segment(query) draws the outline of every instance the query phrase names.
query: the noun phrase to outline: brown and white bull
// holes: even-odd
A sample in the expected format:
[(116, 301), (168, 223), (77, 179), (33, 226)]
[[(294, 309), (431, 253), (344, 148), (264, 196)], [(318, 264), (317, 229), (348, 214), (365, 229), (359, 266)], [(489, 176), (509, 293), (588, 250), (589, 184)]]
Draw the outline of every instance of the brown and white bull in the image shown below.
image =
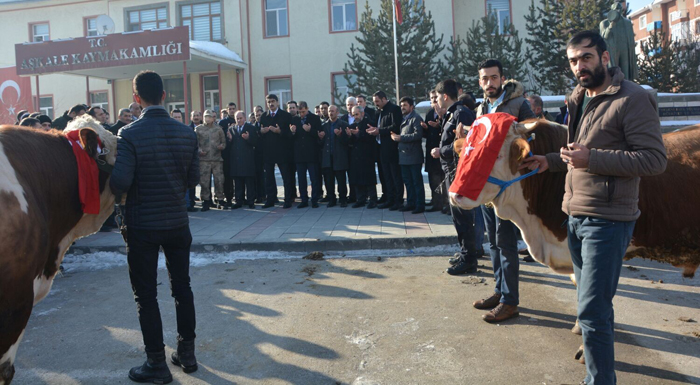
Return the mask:
[[(47, 295), (66, 252), (74, 241), (98, 231), (113, 210), (114, 197), (108, 187), (109, 172), (99, 170), (100, 211), (98, 215), (83, 214), (80, 201), (77, 162), (71, 146), (63, 134), (59, 132), (48, 132), (12, 126), (0, 126), (0, 235), (0, 385), (9, 384), (13, 378), (15, 357), (33, 306)], [(79, 130), (80, 141), (85, 151), (94, 159), (113, 165), (116, 157), (116, 137), (106, 130), (90, 116), (85, 115), (71, 122), (65, 132)], [(98, 135), (103, 145), (100, 155), (98, 151)]]
[[(631, 243), (624, 258), (642, 257), (668, 263), (683, 269), (683, 276), (692, 277), (700, 264), (700, 194), (696, 191), (700, 185), (700, 126), (694, 126), (663, 135), (668, 159), (666, 171), (660, 175), (641, 178), (639, 194), (639, 206), (641, 214), (636, 223)], [(498, 217), (513, 221), (521, 231), (530, 252), (535, 259), (558, 273), (567, 274), (574, 273), (567, 241), (567, 229), (563, 225), (567, 218), (561, 209), (566, 174), (547, 171), (524, 179), (507, 188), (497, 197), (500, 187), (488, 182), (476, 200), (471, 200), (450, 191), (450, 202), (454, 205), (467, 209), (492, 202)], [(512, 124), (491, 173), (492, 177), (505, 181), (512, 180), (529, 170), (518, 171), (518, 167), (531, 151), (537, 156), (557, 151), (567, 143), (566, 127), (546, 121), (538, 120)], [(529, 143), (525, 138), (535, 133), (535, 140)]]

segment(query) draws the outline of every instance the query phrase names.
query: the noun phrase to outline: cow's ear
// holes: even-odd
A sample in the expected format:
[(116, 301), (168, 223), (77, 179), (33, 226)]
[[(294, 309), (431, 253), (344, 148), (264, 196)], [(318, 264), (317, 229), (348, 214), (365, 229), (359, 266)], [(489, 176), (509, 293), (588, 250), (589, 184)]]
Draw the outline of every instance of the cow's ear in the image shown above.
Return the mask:
[(92, 159), (97, 157), (98, 140), (97, 133), (93, 129), (89, 128), (81, 128), (79, 132), (81, 143), (84, 149)]
[(464, 138), (460, 138), (460, 139), (455, 140), (453, 145), (453, 149), (455, 153), (455, 157), (459, 158), (462, 152), (464, 146), (465, 140)]
[(515, 174), (517, 173), (520, 163), (529, 155), (530, 149), (528, 142), (524, 139), (520, 138), (516, 138), (512, 143), (510, 148), (509, 163), (510, 168), (512, 173)]

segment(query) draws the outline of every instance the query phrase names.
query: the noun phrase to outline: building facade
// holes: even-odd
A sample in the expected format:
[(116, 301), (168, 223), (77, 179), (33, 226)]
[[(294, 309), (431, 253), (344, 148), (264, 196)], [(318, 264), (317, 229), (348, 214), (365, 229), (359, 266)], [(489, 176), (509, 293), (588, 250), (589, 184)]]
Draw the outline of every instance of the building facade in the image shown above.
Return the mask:
[[(342, 72), (351, 44), (357, 41), (359, 20), (366, 4), (363, 0), (169, 0), (147, 4), (134, 0), (38, 0), (22, 1), (0, 0), (0, 32), (5, 38), (0, 41), (0, 67), (16, 66), (15, 45), (103, 35), (104, 18), (98, 19), (98, 15), (108, 15), (115, 25), (112, 33), (133, 34), (135, 40), (141, 38), (137, 31), (188, 26), (193, 56), (193, 62), (106, 68), (96, 70), (46, 74), (32, 77), (31, 88), (35, 103), (38, 90), (40, 109), (51, 116), (57, 117), (76, 103), (105, 106), (115, 121), (118, 110), (132, 102), (131, 77), (141, 69), (152, 69), (162, 74), (165, 82), (167, 107), (191, 110), (217, 109), (232, 101), (247, 112), (254, 106), (263, 104), (266, 93), (276, 93), (283, 102), (291, 99), (308, 101), (312, 105), (324, 100), (332, 101), (335, 87), (343, 94), (346, 86)], [(423, 2), (427, 11), (432, 13), (438, 35), (443, 34), (446, 42), (453, 36), (464, 36), (472, 23), (490, 11), (496, 13), (501, 24), (512, 23), (519, 31), (525, 31), (525, 15), (530, 2), (507, 0), (410, 0)], [(380, 0), (366, 0), (373, 11), (378, 12)]]
[(638, 54), (641, 54), (641, 47), (640, 42), (647, 40), (655, 30), (661, 29), (669, 40), (683, 43), (691, 39), (697, 40), (700, 35), (700, 0), (655, 0), (650, 4), (631, 13), (629, 17), (633, 24)]

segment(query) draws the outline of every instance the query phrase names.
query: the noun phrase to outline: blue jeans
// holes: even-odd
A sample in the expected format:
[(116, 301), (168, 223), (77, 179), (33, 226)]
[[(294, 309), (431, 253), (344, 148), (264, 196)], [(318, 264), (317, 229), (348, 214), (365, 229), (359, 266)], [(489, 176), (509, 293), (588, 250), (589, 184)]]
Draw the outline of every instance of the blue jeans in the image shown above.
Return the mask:
[(421, 172), (422, 164), (416, 164), (414, 165), (401, 165), (401, 172), (403, 181), (406, 187), (406, 192), (407, 196), (406, 203), (406, 207), (425, 208), (425, 196), (424, 185)]
[(517, 306), (519, 303), (519, 263), (517, 241), (518, 229), (512, 222), (498, 218), (495, 214), (493, 207), (481, 206), (484, 220), (489, 236), (490, 250), (489, 250), (493, 267), (494, 276), (496, 280), (495, 294), (496, 293), (501, 295), (500, 303)]
[(483, 245), (484, 241), (485, 229), (485, 224), (481, 206), (478, 206), (473, 209), (474, 215), (475, 240), (477, 251), (479, 251), (481, 255), (484, 255)]
[(568, 240), (577, 284), (578, 306), (578, 320), (582, 331), (587, 373), (585, 381), (588, 385), (598, 384), (602, 385), (615, 384), (616, 380), (614, 368), (614, 322), (613, 299), (618, 284), (623, 257), (630, 241), (636, 221), (623, 222), (584, 216), (570, 216), (568, 222)]

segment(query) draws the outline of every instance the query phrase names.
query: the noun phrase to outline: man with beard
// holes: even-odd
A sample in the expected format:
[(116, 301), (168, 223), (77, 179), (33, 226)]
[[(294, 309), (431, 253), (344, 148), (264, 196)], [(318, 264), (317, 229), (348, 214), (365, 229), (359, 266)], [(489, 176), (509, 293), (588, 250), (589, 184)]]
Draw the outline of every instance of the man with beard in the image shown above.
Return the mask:
[[(492, 309), (482, 317), (486, 322), (493, 323), (500, 322), (518, 316), (519, 292), (519, 265), (517, 241), (519, 234), (518, 228), (510, 221), (500, 219), (495, 214), (493, 207), (481, 206), (482, 212), (489, 237), (490, 253), (496, 283), (494, 294), (487, 298), (475, 301), (472, 305), (478, 309), (486, 310)], [(506, 81), (501, 63), (494, 59), (489, 59), (479, 64), (479, 83), (484, 93), (484, 101), (477, 109), (477, 117), (490, 113), (503, 112), (512, 115), (521, 121), (535, 117), (528, 102), (523, 95), (524, 91), (522, 84), (515, 80)]]
[(377, 91), (373, 96), (373, 102), (380, 110), (377, 117), (378, 124), (375, 128), (374, 123), (370, 124), (370, 134), (376, 137), (379, 144), (379, 149), (381, 164), (383, 171), (386, 190), (383, 189), (384, 194), (387, 195), (387, 201), (378, 207), (381, 209), (387, 208), (392, 211), (399, 210), (403, 205), (403, 181), (399, 164), (399, 156), (398, 143), (392, 140), (391, 133), (400, 134), (400, 128), (402, 120), (402, 115), (400, 107), (390, 102), (383, 91)]
[(425, 170), (428, 174), (429, 184), (431, 191), (431, 199), (432, 207), (426, 211), (430, 212), (437, 211), (441, 211), (446, 204), (446, 190), (443, 188), (439, 188), (444, 179), (445, 175), (441, 168), (439, 158), (434, 158), (431, 154), (432, 149), (439, 147), (441, 132), (442, 131), (440, 123), (441, 119), (438, 113), (439, 106), (437, 104), (437, 93), (434, 89), (430, 91), (430, 98), (431, 108), (426, 115), (424, 120), (421, 124), (424, 130), (424, 135), (426, 142)]
[(579, 83), (567, 101), (570, 115), (567, 146), (556, 153), (527, 158), (521, 168), (568, 172), (562, 209), (568, 216), (568, 241), (576, 277), (578, 301), (578, 319), (582, 332), (587, 374), (582, 384), (616, 384), (613, 331), (614, 323), (613, 300), (619, 279), (622, 261), (631, 238), (636, 220), (639, 216), (638, 197), (640, 177), (661, 174), (665, 169), (667, 160), (654, 96), (635, 83), (626, 80), (618, 67), (606, 68), (610, 60), (605, 41), (597, 32), (585, 31), (573, 36), (567, 45), (567, 55), (570, 67)]
[(372, 209), (377, 207), (376, 179), (374, 155), (376, 142), (374, 137), (367, 132), (369, 128), (369, 121), (364, 114), (364, 109), (359, 105), (353, 107), (351, 111), (354, 118), (354, 123), (345, 130), (350, 138), (350, 142), (353, 146), (353, 151), (351, 155), (350, 168), (350, 181), (351, 185), (355, 185), (357, 190), (357, 201), (352, 206), (352, 208), (359, 208), (367, 205), (367, 209)]
[(277, 196), (277, 187), (274, 170), (276, 164), (279, 169), (284, 183), (284, 201), (283, 208), (287, 209), (291, 207), (294, 200), (295, 190), (293, 161), (293, 146), (290, 126), (292, 122), (291, 115), (279, 107), (279, 100), (277, 95), (269, 94), (266, 98), (268, 109), (261, 117), (260, 123), (261, 127), (262, 144), (264, 148), (265, 186), (267, 200), (263, 208), (273, 207)]
[(298, 105), (299, 116), (293, 118), (291, 129), (294, 141), (294, 159), (296, 166), (298, 177), (301, 202), (297, 207), (300, 209), (308, 207), (308, 203), (307, 170), (312, 189), (311, 200), (312, 208), (318, 208), (318, 202), (321, 194), (320, 187), (319, 149), (319, 143), (318, 133), (321, 128), (321, 122), (318, 116), (308, 111), (308, 104), (304, 101), (300, 101)]
[(194, 131), (195, 127), (202, 124), (202, 115), (200, 111), (194, 110), (191, 113), (191, 117), (190, 119), (191, 121), (189, 125)]
[(287, 112), (289, 112), (292, 117), (297, 117), (298, 115), (298, 105), (296, 101), (292, 100), (291, 100), (287, 102)]

